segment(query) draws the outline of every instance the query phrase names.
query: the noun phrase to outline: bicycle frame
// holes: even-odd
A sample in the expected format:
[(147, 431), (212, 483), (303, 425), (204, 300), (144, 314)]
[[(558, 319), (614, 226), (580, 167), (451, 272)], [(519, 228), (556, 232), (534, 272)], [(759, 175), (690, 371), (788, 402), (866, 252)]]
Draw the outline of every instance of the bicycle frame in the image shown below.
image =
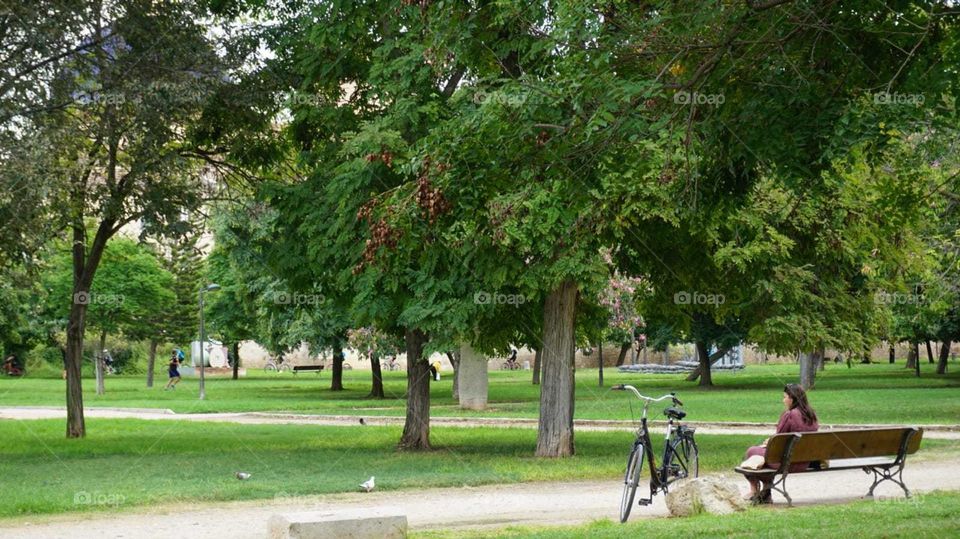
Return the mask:
[[(649, 467), (651, 472), (650, 491), (651, 497), (659, 491), (664, 489), (667, 485), (666, 474), (668, 470), (657, 468), (653, 448), (653, 444), (649, 434), (647, 415), (650, 404), (668, 399), (676, 400), (673, 394), (665, 395), (655, 399), (643, 396), (634, 386), (623, 385), (623, 389), (629, 389), (644, 403), (641, 418), (641, 424), (636, 434), (634, 446), (643, 445)], [(668, 421), (667, 428), (665, 433), (663, 455), (666, 456), (670, 447), (671, 437), (676, 430), (672, 416)]]

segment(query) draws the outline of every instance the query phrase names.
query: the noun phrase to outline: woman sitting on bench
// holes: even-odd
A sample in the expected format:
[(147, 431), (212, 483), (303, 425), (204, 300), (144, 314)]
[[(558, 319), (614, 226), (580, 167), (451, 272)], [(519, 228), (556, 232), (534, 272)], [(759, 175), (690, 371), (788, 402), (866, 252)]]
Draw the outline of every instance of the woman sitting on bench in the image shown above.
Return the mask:
[[(796, 432), (814, 432), (818, 430), (819, 426), (816, 414), (810, 406), (805, 392), (799, 384), (787, 384), (784, 388), (783, 401), (786, 411), (781, 415), (777, 425), (776, 434)], [(751, 499), (757, 498), (759, 490), (765, 491), (765, 499), (757, 500), (762, 503), (769, 503), (771, 495), (765, 484), (761, 490), (759, 480), (748, 478), (751, 488)], [(745, 459), (756, 456), (765, 457), (767, 440), (761, 445), (748, 448)], [(805, 470), (810, 463), (804, 462), (792, 463), (789, 470), (793, 472)], [(776, 468), (780, 463), (767, 463), (766, 467)]]

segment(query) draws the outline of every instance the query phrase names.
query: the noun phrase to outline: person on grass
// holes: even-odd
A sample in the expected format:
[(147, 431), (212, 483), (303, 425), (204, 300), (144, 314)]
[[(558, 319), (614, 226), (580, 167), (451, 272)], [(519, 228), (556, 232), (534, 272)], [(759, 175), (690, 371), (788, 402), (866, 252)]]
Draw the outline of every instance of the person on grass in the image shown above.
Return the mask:
[[(819, 429), (818, 418), (808, 401), (806, 393), (799, 384), (788, 384), (784, 387), (783, 400), (785, 410), (779, 419), (776, 430), (776, 434), (796, 432), (814, 432)], [(751, 489), (750, 499), (762, 503), (769, 503), (771, 498), (769, 486), (755, 479), (748, 478)], [(767, 440), (761, 445), (748, 448), (745, 459), (756, 456), (766, 457)], [(807, 468), (810, 463), (804, 462), (792, 463), (790, 467), (791, 472), (801, 471)], [(765, 467), (775, 468), (780, 464), (767, 462)]]
[(176, 385), (181, 379), (179, 371), (180, 360), (177, 351), (174, 351), (171, 357), (168, 369), (169, 380), (164, 389), (165, 390), (170, 390), (175, 389)]

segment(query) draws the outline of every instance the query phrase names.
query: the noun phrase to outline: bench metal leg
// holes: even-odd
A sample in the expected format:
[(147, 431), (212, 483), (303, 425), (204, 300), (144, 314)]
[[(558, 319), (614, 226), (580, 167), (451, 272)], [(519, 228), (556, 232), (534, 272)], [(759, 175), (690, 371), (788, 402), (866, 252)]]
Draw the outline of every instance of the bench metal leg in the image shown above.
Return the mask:
[(873, 483), (865, 497), (873, 497), (875, 488), (881, 483), (888, 480), (893, 482), (898, 485), (903, 489), (906, 498), (910, 498), (911, 494), (904, 482), (902, 476), (903, 468), (902, 464), (894, 470), (889, 467), (863, 467), (864, 472), (868, 474), (873, 473), (874, 477)]

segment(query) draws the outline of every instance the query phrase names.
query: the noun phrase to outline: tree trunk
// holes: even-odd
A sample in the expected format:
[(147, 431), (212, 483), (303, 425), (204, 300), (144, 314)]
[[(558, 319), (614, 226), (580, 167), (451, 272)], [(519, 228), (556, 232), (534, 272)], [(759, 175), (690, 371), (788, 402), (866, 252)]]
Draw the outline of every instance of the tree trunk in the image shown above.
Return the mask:
[(630, 350), (631, 344), (630, 342), (621, 344), (621, 346), (616, 365), (618, 367), (623, 365), (626, 358), (626, 353)]
[(862, 353), (861, 360), (861, 364), (871, 364), (871, 349), (869, 346), (865, 346)]
[(915, 371), (915, 376), (920, 377), (919, 343), (913, 343), (913, 351), (915, 359), (914, 365)]
[(907, 369), (914, 369), (916, 364), (918, 363), (918, 344), (910, 342), (909, 346), (907, 359), (905, 367)]
[(451, 352), (447, 352), (446, 354), (452, 366), (453, 370), (452, 397), (455, 401), (459, 401), (459, 370), (461, 355), (460, 349)]
[(238, 380), (239, 374), (239, 368), (241, 361), (239, 349), (240, 344), (239, 341), (235, 341), (232, 346), (233, 350), (234, 361), (232, 367), (233, 367), (232, 378), (234, 380)]
[(82, 352), (86, 305), (74, 302), (71, 311), (67, 332), (66, 357), (66, 396), (67, 416), (66, 434), (67, 438), (79, 438), (85, 436), (85, 426), (82, 387)]
[(948, 360), (952, 343), (949, 339), (944, 341), (941, 345), (939, 357), (939, 361), (937, 367), (936, 374), (941, 375), (946, 374), (947, 370)]
[(105, 359), (103, 355), (107, 333), (105, 330), (102, 330), (99, 342), (99, 347), (94, 356), (95, 357), (96, 379), (97, 388), (96, 389), (97, 395), (104, 395), (105, 391), (104, 382), (105, 371), (104, 364)]
[(825, 371), (826, 360), (825, 353), (821, 353), (818, 358), (818, 363), (817, 367), (819, 371)]
[(928, 358), (928, 363), (932, 364), (935, 363), (935, 362), (932, 349), (930, 340), (926, 340), (926, 347)]
[(696, 346), (699, 363), (700, 376), (699, 377), (700, 381), (699, 384), (701, 387), (708, 386), (713, 386), (712, 382), (711, 359), (708, 350), (708, 346), (706, 341), (699, 339), (696, 342)]
[(800, 385), (805, 390), (810, 390), (814, 388), (817, 365), (819, 360), (820, 350), (801, 353), (799, 362), (800, 364)]
[[(669, 365), (670, 361), (669, 356), (669, 352), (670, 348), (669, 344), (665, 344), (663, 352), (663, 365)], [(644, 363), (646, 363), (646, 348), (644, 348)]]
[(156, 354), (159, 343), (156, 339), (151, 339), (149, 345), (148, 358), (147, 373), (146, 388), (152, 388), (153, 386), (155, 372), (154, 374), (156, 359)]
[[(89, 253), (85, 253), (86, 239), (86, 230), (83, 221), (83, 210), (85, 194), (81, 188), (71, 194), (71, 202), (75, 207), (73, 230), (72, 263), (73, 271), (73, 299), (67, 326), (67, 389), (66, 394), (67, 416), (66, 434), (67, 438), (85, 437), (85, 424), (83, 412), (82, 385), (82, 349), (85, 330), (85, 320), (86, 308), (89, 301), (89, 291), (107, 242), (113, 233), (115, 221), (107, 219), (101, 222), (91, 245)], [(87, 301), (80, 301), (81, 294)]]
[(385, 397), (383, 385), (381, 365), (378, 352), (372, 352), (370, 356), (372, 379), (372, 384), (371, 391), (367, 398), (372, 398), (381, 399)]
[(533, 370), (532, 379), (532, 385), (540, 385), (541, 373), (542, 347), (535, 349), (535, 354)]
[[(724, 355), (730, 351), (730, 348), (722, 348), (714, 352), (709, 358), (709, 363), (711, 364)], [(699, 364), (687, 377), (685, 380), (688, 381), (693, 381), (697, 380), (700, 376), (701, 371), (702, 367)], [(698, 360), (699, 358), (699, 349), (698, 351)]]
[(342, 381), (343, 364), (344, 358), (342, 345), (338, 339), (333, 348), (333, 356), (331, 380), (331, 391), (341, 391), (344, 389)]
[(603, 360), (603, 342), (601, 341), (598, 346), (599, 364), (599, 368), (598, 383), (599, 387), (604, 387), (604, 374), (603, 367), (604, 369)]
[(548, 295), (544, 304), (543, 375), (540, 399), (540, 408), (536, 457), (560, 457), (573, 455), (575, 451), (573, 423), (575, 382), (574, 371), (576, 304), (578, 296), (578, 285), (569, 279)]
[(895, 344), (890, 342), (888, 351), (889, 361), (890, 365), (895, 363)]
[(419, 329), (408, 329), (405, 333), (405, 339), (407, 359), (407, 400), (405, 424), (399, 446), (403, 450), (430, 450), (429, 432), (430, 410), (430, 385), (431, 375), (428, 360), (423, 354), (423, 349), (428, 337)]

